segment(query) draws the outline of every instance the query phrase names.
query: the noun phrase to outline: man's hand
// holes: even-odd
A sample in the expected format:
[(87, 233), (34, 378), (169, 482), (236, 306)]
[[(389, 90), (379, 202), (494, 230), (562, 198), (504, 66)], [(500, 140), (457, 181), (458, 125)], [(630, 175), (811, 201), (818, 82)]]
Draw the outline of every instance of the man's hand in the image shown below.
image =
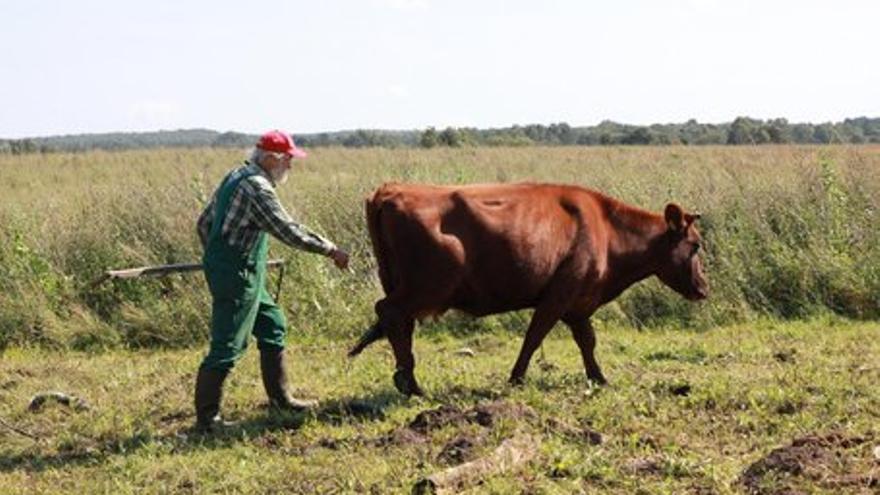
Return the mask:
[(333, 261), (337, 268), (342, 269), (346, 269), (348, 265), (349, 259), (349, 255), (344, 251), (338, 248), (336, 248), (328, 255)]

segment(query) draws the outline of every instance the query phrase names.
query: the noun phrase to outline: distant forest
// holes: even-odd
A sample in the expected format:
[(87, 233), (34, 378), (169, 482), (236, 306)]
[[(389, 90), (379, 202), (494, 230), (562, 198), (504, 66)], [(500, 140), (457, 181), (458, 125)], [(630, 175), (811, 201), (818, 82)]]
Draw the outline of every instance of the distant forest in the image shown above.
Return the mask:
[[(880, 118), (859, 117), (835, 123), (790, 123), (784, 118), (765, 120), (739, 117), (732, 122), (720, 124), (700, 123), (693, 119), (684, 123), (641, 126), (605, 121), (595, 126), (573, 127), (566, 123), (518, 125), (504, 128), (478, 129), (469, 127), (398, 131), (361, 129), (357, 130), (294, 135), (298, 144), (308, 147), (338, 146), (347, 147), (425, 147), (568, 145), (598, 146), (605, 145), (750, 145), (795, 143), (802, 144), (845, 144), (880, 143)], [(151, 132), (86, 134), (16, 139), (0, 139), (0, 154), (42, 153), (60, 151), (119, 150), (128, 149), (186, 147), (249, 147), (259, 136), (235, 132), (221, 132), (203, 129)]]

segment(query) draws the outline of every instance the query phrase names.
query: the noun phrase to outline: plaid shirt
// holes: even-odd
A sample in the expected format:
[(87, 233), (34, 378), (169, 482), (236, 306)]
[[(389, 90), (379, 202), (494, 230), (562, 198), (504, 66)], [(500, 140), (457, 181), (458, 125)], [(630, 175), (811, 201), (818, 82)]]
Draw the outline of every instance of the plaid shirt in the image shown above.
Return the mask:
[[(306, 227), (295, 222), (282, 206), (275, 191), (274, 184), (269, 175), (258, 165), (247, 162), (228, 173), (227, 178), (234, 179), (247, 172), (256, 172), (256, 174), (242, 180), (232, 194), (221, 229), (221, 237), (243, 252), (249, 252), (255, 243), (260, 231), (266, 231), (286, 244), (312, 253), (328, 254), (336, 247), (332, 242), (310, 231)], [(206, 246), (209, 234), (216, 215), (215, 207), (217, 191), (198, 219), (198, 232), (203, 248)]]

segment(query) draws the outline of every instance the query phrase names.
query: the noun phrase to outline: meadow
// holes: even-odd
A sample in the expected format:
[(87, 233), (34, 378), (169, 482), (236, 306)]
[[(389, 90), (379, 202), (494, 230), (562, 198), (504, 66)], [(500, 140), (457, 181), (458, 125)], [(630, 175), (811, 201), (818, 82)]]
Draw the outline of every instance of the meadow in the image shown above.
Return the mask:
[[(324, 259), (273, 244), (269, 255), (286, 260), (280, 300), (291, 326), (292, 379), (302, 394), (322, 399), (318, 413), (298, 418), (266, 412), (253, 351), (236, 370), (228, 393), (227, 410), (243, 424), (229, 433), (207, 438), (192, 434), (191, 386), (208, 334), (209, 296), (199, 273), (107, 282), (91, 285), (106, 269), (199, 261), (195, 219), (223, 173), (245, 156), (245, 150), (197, 149), (0, 156), (0, 359), (0, 492), (221, 492), (407, 493), (421, 477), (488, 454), (513, 435), (528, 434), (538, 450), (528, 463), (468, 488), (476, 493), (634, 493), (843, 492), (876, 491), (880, 477), (872, 449), (880, 443), (876, 426), (880, 410), (877, 331), (880, 314), (880, 146), (670, 147), (564, 147), (401, 149), (314, 148), (278, 193), (296, 218), (351, 251), (351, 270), (339, 273)], [(520, 312), (474, 320), (457, 314), (422, 323), (416, 333), (417, 374), (429, 395), (408, 400), (393, 391), (390, 350), (381, 342), (354, 361), (344, 359), (344, 350), (373, 320), (372, 304), (381, 296), (363, 217), (363, 198), (384, 181), (447, 183), (537, 181), (581, 184), (658, 213), (669, 200), (700, 212), (711, 298), (701, 304), (688, 303), (653, 279), (639, 284), (596, 314), (597, 357), (612, 385), (598, 389), (586, 380), (573, 342), (560, 327), (553, 331), (523, 387), (511, 388), (504, 384), (530, 313)], [(51, 403), (29, 412), (29, 398), (45, 390), (59, 390), (87, 400), (87, 409)], [(488, 425), (472, 419), (477, 412), (492, 419)]]

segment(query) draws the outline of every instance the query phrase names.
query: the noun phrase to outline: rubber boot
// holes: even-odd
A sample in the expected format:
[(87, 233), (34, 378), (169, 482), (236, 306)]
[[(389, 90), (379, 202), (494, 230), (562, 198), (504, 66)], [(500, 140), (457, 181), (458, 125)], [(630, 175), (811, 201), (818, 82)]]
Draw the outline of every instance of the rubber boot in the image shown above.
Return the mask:
[(196, 429), (202, 432), (213, 432), (220, 428), (233, 425), (233, 423), (224, 421), (219, 415), (223, 384), (229, 373), (228, 370), (217, 370), (206, 368), (200, 368), (197, 377), (195, 391)]
[(292, 398), (289, 394), (285, 367), (285, 354), (283, 349), (260, 349), (260, 356), (261, 369), (263, 382), (271, 407), (285, 411), (294, 412), (302, 412), (314, 409), (317, 405), (316, 401)]

